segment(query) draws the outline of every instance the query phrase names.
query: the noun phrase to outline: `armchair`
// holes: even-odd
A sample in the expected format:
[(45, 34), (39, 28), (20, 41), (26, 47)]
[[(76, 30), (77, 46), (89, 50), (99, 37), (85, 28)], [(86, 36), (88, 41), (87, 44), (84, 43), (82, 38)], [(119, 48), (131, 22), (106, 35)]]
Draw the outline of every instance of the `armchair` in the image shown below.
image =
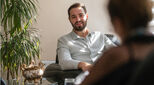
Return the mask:
[[(55, 82), (58, 82), (58, 85), (64, 85), (63, 82), (64, 84), (64, 79), (67, 78), (74, 78), (82, 72), (81, 70), (61, 70), (61, 68), (59, 64), (58, 57), (58, 55), (56, 55), (56, 60), (54, 61), (57, 61), (53, 64), (48, 65), (45, 70), (43, 77), (49, 78), (51, 80)], [(111, 34), (105, 34), (112, 42), (113, 40), (113, 44), (114, 42), (118, 47), (119, 43), (119, 42), (115, 36)]]

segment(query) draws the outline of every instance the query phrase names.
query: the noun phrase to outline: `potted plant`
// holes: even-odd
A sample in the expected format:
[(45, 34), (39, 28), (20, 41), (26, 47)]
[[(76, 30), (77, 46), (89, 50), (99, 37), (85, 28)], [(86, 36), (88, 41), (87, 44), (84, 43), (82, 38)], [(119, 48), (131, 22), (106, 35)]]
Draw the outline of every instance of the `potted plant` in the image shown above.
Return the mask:
[(7, 80), (9, 80), (9, 76), (10, 74), (13, 79), (18, 77), (18, 73), (21, 65), (24, 64), (29, 64), (30, 61), (35, 58), (40, 56), (39, 43), (40, 43), (39, 38), (36, 34), (37, 29), (31, 28), (32, 22), (32, 21), (37, 13), (38, 0), (0, 0), (0, 23), (1, 21), (0, 28), (0, 63), (2, 67), (0, 68), (7, 71)]

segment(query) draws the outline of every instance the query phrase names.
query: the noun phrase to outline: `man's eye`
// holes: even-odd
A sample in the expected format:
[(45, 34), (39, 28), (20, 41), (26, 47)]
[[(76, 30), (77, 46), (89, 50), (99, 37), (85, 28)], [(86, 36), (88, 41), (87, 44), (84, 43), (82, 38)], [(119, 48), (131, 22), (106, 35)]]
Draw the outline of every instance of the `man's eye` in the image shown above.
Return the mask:
[(82, 17), (85, 15), (82, 13), (80, 13), (79, 16)]
[(74, 16), (72, 16), (72, 18), (77, 18)]

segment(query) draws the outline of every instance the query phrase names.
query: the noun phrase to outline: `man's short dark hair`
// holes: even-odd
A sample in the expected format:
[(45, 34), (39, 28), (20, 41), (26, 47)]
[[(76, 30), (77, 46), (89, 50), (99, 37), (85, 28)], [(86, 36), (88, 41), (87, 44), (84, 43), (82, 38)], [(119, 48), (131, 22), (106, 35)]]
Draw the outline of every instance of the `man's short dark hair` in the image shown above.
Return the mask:
[(87, 13), (87, 11), (85, 5), (80, 3), (75, 3), (69, 7), (68, 11), (68, 15), (70, 18), (70, 11), (73, 7), (74, 8), (80, 7), (83, 8), (84, 12)]

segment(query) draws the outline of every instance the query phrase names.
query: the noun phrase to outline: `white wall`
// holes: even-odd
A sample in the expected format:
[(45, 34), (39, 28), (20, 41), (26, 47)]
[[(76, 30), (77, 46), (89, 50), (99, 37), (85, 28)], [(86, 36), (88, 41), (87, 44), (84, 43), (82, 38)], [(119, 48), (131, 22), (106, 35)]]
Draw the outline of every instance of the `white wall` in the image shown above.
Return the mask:
[(72, 27), (68, 19), (67, 8), (68, 10), (69, 6), (76, 2), (80, 2), (85, 4), (86, 5), (89, 16), (88, 24), (88, 28), (93, 31), (100, 31), (104, 33), (111, 33), (112, 31), (112, 27), (110, 23), (107, 15), (108, 15), (106, 11), (106, 6), (107, 0), (39, 0), (40, 6), (39, 11), (39, 15), (37, 18), (37, 24), (34, 26), (37, 28), (39, 28), (41, 37), (40, 39), (41, 41), (41, 53), (42, 59), (55, 59), (57, 43), (57, 39), (61, 36), (71, 31), (72, 29)]

